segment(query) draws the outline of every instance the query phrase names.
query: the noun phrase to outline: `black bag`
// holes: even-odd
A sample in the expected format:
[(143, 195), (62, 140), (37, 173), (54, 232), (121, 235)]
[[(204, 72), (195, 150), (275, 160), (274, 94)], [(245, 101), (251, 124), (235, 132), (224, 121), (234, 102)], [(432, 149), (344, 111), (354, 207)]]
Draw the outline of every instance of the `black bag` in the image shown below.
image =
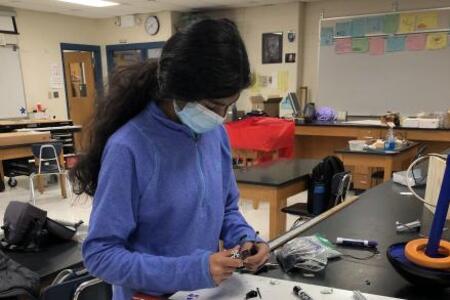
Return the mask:
[(0, 251), (0, 298), (13, 298), (21, 296), (26, 296), (27, 299), (37, 299), (40, 288), (40, 280), (38, 275), (30, 270), (22, 266), (8, 257), (4, 253)]
[(329, 209), (333, 206), (335, 200), (331, 192), (333, 176), (337, 173), (340, 173), (344, 171), (344, 166), (341, 160), (334, 156), (327, 156), (316, 166), (315, 166), (309, 179), (308, 193), (307, 206), (308, 212), (314, 215), (318, 215)]
[(27, 203), (16, 201), (11, 201), (7, 206), (4, 217), (4, 224), (1, 228), (4, 232), (4, 237), (1, 241), (0, 246), (5, 249), (19, 251), (38, 251), (43, 247), (52, 242), (64, 241), (72, 239), (78, 228), (83, 222), (81, 221), (75, 224), (64, 224), (51, 219), (47, 217), (47, 212)]

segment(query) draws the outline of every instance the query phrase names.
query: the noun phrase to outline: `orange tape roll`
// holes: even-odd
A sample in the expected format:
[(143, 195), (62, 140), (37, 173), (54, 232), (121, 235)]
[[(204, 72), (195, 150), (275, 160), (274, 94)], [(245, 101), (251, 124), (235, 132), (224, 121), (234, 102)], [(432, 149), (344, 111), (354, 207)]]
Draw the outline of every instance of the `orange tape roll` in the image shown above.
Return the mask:
[(450, 272), (450, 242), (443, 240), (440, 241), (439, 249), (438, 251), (443, 257), (436, 258), (430, 257), (425, 254), (425, 250), (429, 239), (417, 239), (411, 241), (406, 244), (405, 251), (405, 256), (412, 262), (418, 265), (434, 269), (444, 269), (442, 270), (449, 269)]

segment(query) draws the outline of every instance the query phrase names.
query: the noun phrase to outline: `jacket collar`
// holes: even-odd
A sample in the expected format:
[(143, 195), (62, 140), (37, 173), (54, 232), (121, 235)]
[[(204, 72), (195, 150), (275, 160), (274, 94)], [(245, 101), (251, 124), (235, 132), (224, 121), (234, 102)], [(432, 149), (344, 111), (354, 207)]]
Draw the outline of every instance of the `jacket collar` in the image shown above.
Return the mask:
[(164, 112), (163, 112), (155, 101), (151, 101), (147, 106), (146, 109), (146, 113), (152, 118), (156, 121), (163, 126), (173, 130), (187, 134), (190, 137), (196, 139), (200, 136), (194, 132), (187, 126), (183, 124), (174, 121), (168, 118)]

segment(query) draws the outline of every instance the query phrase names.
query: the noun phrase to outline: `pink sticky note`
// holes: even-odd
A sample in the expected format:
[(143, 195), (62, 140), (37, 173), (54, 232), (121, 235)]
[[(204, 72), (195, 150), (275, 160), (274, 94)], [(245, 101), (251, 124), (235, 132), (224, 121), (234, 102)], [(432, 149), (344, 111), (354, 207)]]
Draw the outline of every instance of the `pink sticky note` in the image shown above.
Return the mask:
[(337, 54), (341, 54), (348, 53), (352, 52), (352, 39), (350, 38), (339, 38), (341, 39), (336, 39), (335, 47), (335, 51)]
[(413, 35), (408, 35), (406, 39), (406, 48), (409, 50), (413, 51), (424, 50), (426, 45), (426, 35), (424, 34), (411, 34)]
[(384, 37), (373, 37), (369, 39), (369, 51), (370, 55), (383, 55), (385, 50), (385, 41)]

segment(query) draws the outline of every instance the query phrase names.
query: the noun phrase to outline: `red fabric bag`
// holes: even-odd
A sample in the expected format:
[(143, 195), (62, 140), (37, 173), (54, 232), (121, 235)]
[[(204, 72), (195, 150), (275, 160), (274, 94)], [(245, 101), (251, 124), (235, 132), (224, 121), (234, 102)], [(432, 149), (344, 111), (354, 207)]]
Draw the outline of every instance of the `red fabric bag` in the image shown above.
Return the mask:
[(295, 124), (292, 120), (285, 120), (277, 118), (263, 117), (251, 117), (242, 120), (225, 124), (226, 129), (233, 149), (250, 150), (268, 152), (275, 151), (279, 151), (279, 157), (288, 158), (293, 158), (293, 152)]

